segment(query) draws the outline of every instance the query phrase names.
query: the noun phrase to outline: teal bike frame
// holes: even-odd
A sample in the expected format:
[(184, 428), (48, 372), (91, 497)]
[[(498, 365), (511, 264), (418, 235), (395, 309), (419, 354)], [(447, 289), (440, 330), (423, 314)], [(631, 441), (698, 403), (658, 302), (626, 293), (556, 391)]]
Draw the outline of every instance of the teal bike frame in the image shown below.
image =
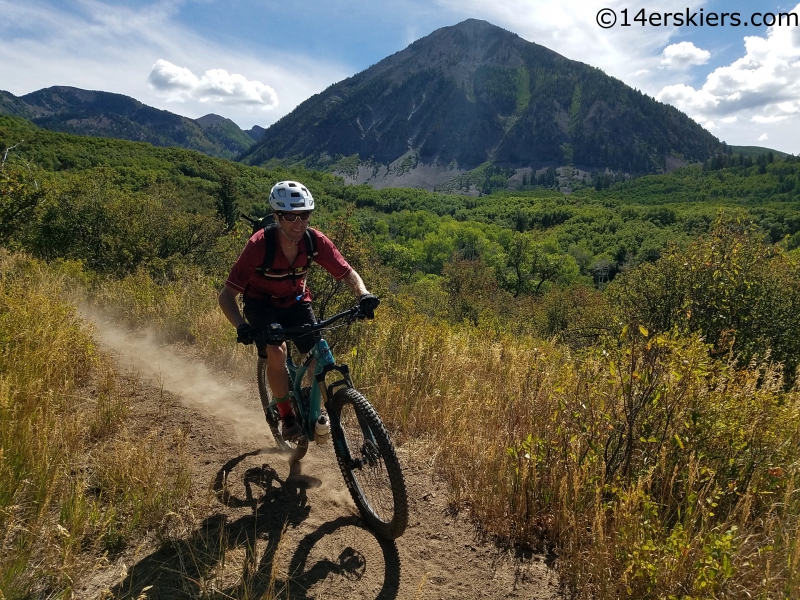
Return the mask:
[[(305, 455), (310, 441), (324, 442), (328, 436), (317, 438), (316, 432), (323, 406), (327, 410), (334, 451), (349, 492), (365, 519), (378, 534), (386, 539), (395, 539), (404, 533), (408, 519), (408, 500), (401, 466), (388, 433), (378, 414), (365, 397), (354, 388), (348, 366), (336, 363), (327, 341), (321, 338), (297, 365), (287, 352), (286, 362), (291, 396), (294, 400), (295, 414), (305, 435), (284, 439), (280, 430), (278, 411), (274, 397), (270, 396), (265, 412), (272, 434), (280, 449), (291, 454), (293, 460), (299, 460)], [(361, 317), (360, 309), (355, 307), (318, 323), (288, 328), (275, 324), (258, 334), (257, 346), (282, 343), (313, 332), (321, 331), (340, 318), (350, 323)], [(265, 372), (267, 364), (261, 357), (258, 364), (259, 392), (264, 404), (268, 392)], [(303, 380), (313, 365), (314, 385), (303, 387)]]
[[(299, 420), (308, 440), (313, 441), (315, 437), (315, 424), (321, 413), (322, 406), (328, 402), (338, 388), (344, 386), (352, 389), (353, 385), (348, 366), (344, 364), (337, 365), (326, 340), (322, 339), (304, 356), (300, 365), (296, 365), (287, 351), (286, 365), (289, 373), (290, 393), (293, 397), (299, 414)], [(275, 341), (286, 341), (303, 334), (323, 329), (335, 321), (348, 317), (353, 320), (359, 312), (356, 307), (313, 325), (290, 328), (272, 328), (267, 335)], [(308, 393), (303, 392), (309, 388), (303, 386), (303, 380), (310, 366), (315, 360), (314, 379), (317, 385), (311, 385)], [(341, 377), (330, 384), (326, 384), (328, 373), (337, 372)], [(276, 403), (274, 396), (269, 406), (274, 407)], [(331, 423), (332, 428), (339, 424)]]

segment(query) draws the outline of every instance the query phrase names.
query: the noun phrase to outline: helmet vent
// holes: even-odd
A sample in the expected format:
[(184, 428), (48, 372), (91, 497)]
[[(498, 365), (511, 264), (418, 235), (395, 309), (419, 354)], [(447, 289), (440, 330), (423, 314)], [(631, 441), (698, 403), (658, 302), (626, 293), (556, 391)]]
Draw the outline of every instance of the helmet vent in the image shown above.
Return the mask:
[(301, 197), (301, 194), (298, 192), (291, 192), (291, 197), (295, 198), (300, 197)]
[(286, 191), (282, 188), (278, 190), (277, 189), (279, 197), (285, 197), (286, 193)]
[(288, 186), (291, 187), (296, 187), (298, 186), (294, 183), (290, 183), (292, 182), (288, 183)]

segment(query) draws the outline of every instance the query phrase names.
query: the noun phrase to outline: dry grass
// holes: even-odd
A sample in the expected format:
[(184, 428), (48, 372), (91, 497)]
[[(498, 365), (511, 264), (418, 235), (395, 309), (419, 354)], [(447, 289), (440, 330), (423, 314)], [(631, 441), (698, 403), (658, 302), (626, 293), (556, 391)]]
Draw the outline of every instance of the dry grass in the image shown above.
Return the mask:
[(188, 267), (175, 279), (156, 283), (145, 271), (140, 271), (119, 280), (106, 280), (93, 287), (91, 294), (91, 303), (116, 313), (122, 321), (134, 327), (146, 328), (155, 332), (165, 340), (190, 343), (195, 350), (218, 366), (232, 373), (251, 374), (253, 369), (252, 349), (235, 345), (236, 333), (219, 308), (217, 298), (219, 290), (196, 271)]
[[(764, 357), (742, 370), (711, 355), (700, 339), (650, 335), (638, 330), (576, 354), (560, 344), (507, 333), (495, 327), (456, 326), (385, 306), (374, 323), (361, 326), (334, 353), (354, 368), (356, 380), (394, 432), (397, 442), (426, 439), (431, 465), (449, 481), (452, 506), (470, 510), (484, 531), (507, 541), (554, 550), (565, 589), (581, 598), (653, 598), (800, 597), (800, 543), (798, 472), (800, 465), (800, 392), (784, 390), (780, 368)], [(252, 350), (234, 346), (232, 330), (216, 306), (216, 290), (200, 282), (163, 286), (133, 280), (108, 286), (97, 296), (116, 304), (130, 286), (148, 291), (146, 312), (132, 302), (128, 313), (149, 323), (163, 323), (165, 333), (175, 332), (172, 313), (180, 313), (181, 330), (208, 357), (229, 369), (250, 372)]]
[(779, 367), (765, 360), (742, 370), (712, 360), (701, 341), (635, 333), (575, 357), (562, 347), (496, 332), (390, 316), (368, 331), (357, 360), (357, 377), (385, 420), (398, 430), (398, 438), (424, 435), (431, 439), (436, 468), (449, 481), (453, 506), (470, 508), (486, 533), (517, 543), (555, 549), (564, 581), (576, 596), (588, 598), (651, 597), (793, 597), (800, 594), (797, 570), (800, 502), (796, 481), (800, 462), (800, 393), (784, 391)]
[[(180, 431), (170, 439), (132, 434), (126, 421), (131, 414), (128, 393), (110, 358), (99, 353), (94, 345), (92, 329), (80, 317), (76, 308), (90, 288), (96, 301), (112, 307), (132, 325), (150, 325), (166, 338), (187, 340), (227, 369), (252, 371), (252, 358), (245, 348), (236, 348), (223, 316), (216, 308), (216, 293), (187, 271), (186, 280), (160, 286), (141, 273), (118, 281), (90, 282), (76, 263), (45, 264), (21, 255), (0, 254), (0, 512), (0, 598), (72, 596), (76, 587), (94, 571), (105, 567), (117, 552), (151, 532), (158, 541), (187, 548), (183, 577), (190, 590), (216, 597), (222, 582), (240, 598), (274, 598), (286, 593), (275, 562), (266, 582), (254, 563), (261, 548), (228, 549), (222, 538), (210, 544), (190, 544), (185, 538), (192, 527), (191, 483), (183, 454), (185, 439)], [(282, 536), (273, 552), (281, 552)]]
[(0, 589), (6, 598), (60, 595), (69, 598), (75, 585), (101, 560), (105, 551), (117, 549), (129, 539), (157, 526), (164, 513), (188, 502), (186, 474), (179, 461), (166, 468), (161, 440), (130, 441), (124, 432), (128, 406), (111, 363), (96, 351), (90, 329), (76, 311), (75, 265), (63, 264), (49, 267), (20, 255), (1, 254), (0, 259)]

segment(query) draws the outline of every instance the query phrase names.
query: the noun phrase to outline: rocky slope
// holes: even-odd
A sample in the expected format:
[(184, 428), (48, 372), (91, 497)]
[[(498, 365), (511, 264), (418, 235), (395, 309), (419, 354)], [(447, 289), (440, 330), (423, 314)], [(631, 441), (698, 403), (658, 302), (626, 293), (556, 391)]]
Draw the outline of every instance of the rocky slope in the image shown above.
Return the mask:
[(678, 110), (657, 101), (592, 67), (569, 59), (489, 23), (471, 19), (454, 26), (442, 28), (362, 72), (314, 95), (265, 131), (263, 138), (247, 152), (243, 160), (254, 165), (272, 161), (297, 162), (341, 172), (353, 180), (392, 179), (396, 185), (406, 180), (426, 188), (489, 162), (504, 168), (533, 169), (571, 165), (587, 171), (608, 169), (636, 174), (661, 172), (677, 164), (703, 160), (720, 148), (720, 141)]

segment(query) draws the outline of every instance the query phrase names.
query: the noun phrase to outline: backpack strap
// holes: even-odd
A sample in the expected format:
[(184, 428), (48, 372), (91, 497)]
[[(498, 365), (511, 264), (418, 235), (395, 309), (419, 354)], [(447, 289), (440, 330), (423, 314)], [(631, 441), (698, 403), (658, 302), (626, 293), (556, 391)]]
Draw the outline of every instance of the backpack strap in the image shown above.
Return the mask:
[(277, 239), (277, 230), (278, 224), (274, 222), (264, 227), (264, 232), (265, 252), (264, 259), (260, 267), (256, 267), (256, 272), (263, 275), (271, 270), (274, 263)]
[(311, 228), (307, 228), (304, 235), (304, 239), (305, 243), (306, 251), (308, 258), (308, 267), (314, 261), (316, 256), (318, 253), (316, 240), (317, 234)]
[(275, 258), (277, 239), (277, 233), (278, 223), (272, 223), (264, 228), (265, 255), (261, 266), (256, 268), (256, 272), (263, 276), (273, 279), (303, 276), (314, 261), (318, 251), (316, 239), (317, 234), (312, 232), (313, 230), (307, 228), (304, 234), (304, 241), (307, 258), (307, 264), (304, 268), (300, 269), (291, 270), (284, 274), (273, 274), (271, 273)]

